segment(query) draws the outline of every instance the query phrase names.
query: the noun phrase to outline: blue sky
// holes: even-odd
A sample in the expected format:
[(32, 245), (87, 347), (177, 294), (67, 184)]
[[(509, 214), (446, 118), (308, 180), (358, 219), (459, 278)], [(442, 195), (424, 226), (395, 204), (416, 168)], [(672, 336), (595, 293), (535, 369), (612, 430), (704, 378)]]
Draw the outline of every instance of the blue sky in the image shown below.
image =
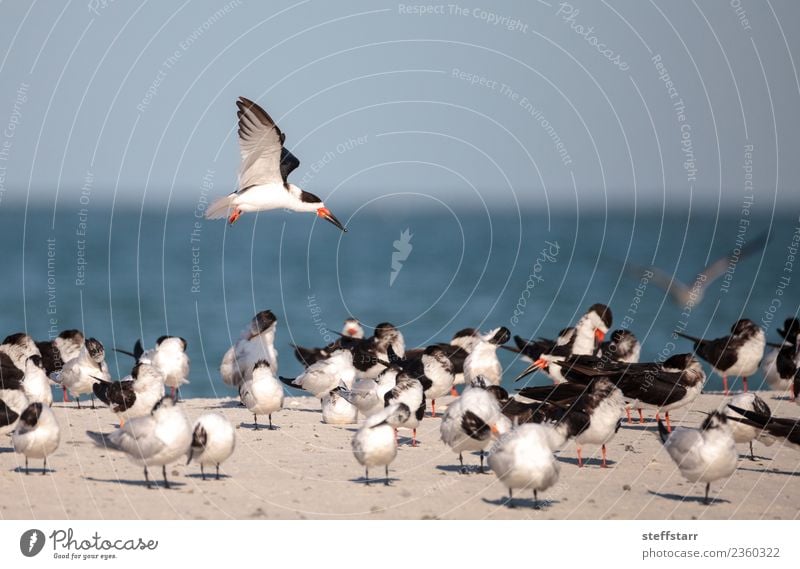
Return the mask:
[(301, 164), (292, 180), (334, 204), (359, 204), (386, 193), (422, 193), (458, 208), (580, 208), (720, 206), (737, 210), (751, 196), (760, 212), (797, 204), (800, 83), (797, 74), (800, 8), (796, 2), (694, 1), (517, 2), (418, 4), (391, 2), (257, 2), (247, 0), (184, 2), (81, 1), (0, 3), (0, 40), (4, 45), (0, 79), (0, 208), (25, 203), (78, 207), (82, 202), (158, 208), (168, 201), (193, 207), (205, 189), (215, 196), (235, 189), (238, 159), (234, 100), (241, 94), (257, 101), (278, 121)]

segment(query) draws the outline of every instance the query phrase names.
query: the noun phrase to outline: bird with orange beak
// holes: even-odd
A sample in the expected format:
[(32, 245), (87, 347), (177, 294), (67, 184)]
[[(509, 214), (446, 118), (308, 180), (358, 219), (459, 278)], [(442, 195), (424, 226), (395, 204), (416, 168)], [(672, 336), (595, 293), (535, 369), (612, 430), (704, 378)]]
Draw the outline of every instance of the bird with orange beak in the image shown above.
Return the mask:
[(301, 163), (284, 145), (285, 136), (272, 119), (259, 105), (241, 96), (237, 102), (238, 132), (241, 157), (238, 190), (213, 202), (205, 212), (206, 219), (219, 219), (227, 217), (230, 224), (235, 223), (243, 213), (279, 209), (311, 213), (331, 223), (344, 232), (348, 231), (318, 197), (288, 182), (288, 177)]

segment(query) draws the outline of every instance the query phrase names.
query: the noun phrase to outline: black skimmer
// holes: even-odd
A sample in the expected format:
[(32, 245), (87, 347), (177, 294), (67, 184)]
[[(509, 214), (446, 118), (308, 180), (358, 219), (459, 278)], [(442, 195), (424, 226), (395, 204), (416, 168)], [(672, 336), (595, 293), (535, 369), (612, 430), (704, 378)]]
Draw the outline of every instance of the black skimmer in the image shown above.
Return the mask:
[(250, 379), (255, 363), (265, 359), (269, 364), (273, 374), (278, 374), (278, 353), (274, 346), (275, 335), (277, 326), (277, 318), (271, 310), (264, 310), (257, 313), (241, 334), (240, 339), (224, 354), (220, 369), (220, 373), (224, 383), (235, 388), (244, 380)]
[(326, 359), (319, 361), (305, 369), (302, 374), (294, 378), (279, 377), (280, 381), (291, 387), (310, 392), (315, 398), (320, 398), (342, 384), (351, 389), (358, 373), (354, 365), (354, 357), (352, 351), (345, 349), (339, 349)]
[[(727, 402), (720, 411), (726, 414), (729, 419), (742, 418), (742, 415), (737, 414), (732, 408), (734, 407), (751, 411), (768, 418), (772, 416), (771, 410), (765, 401), (759, 397), (755, 393), (749, 392), (736, 395)], [(771, 446), (776, 440), (760, 427), (754, 426), (745, 422), (739, 422), (733, 419), (730, 423), (735, 443), (749, 443), (750, 453), (751, 460), (756, 460), (754, 455), (753, 444), (753, 440), (757, 440), (767, 446)]]
[(320, 360), (329, 357), (333, 352), (342, 347), (347, 338), (352, 338), (358, 340), (364, 338), (364, 332), (363, 328), (358, 320), (352, 317), (345, 320), (342, 331), (340, 335), (344, 340), (338, 339), (324, 347), (318, 348), (308, 348), (294, 344), (290, 344), (294, 350), (295, 357), (305, 368)]
[(342, 336), (360, 339), (364, 338), (365, 333), (363, 328), (359, 320), (353, 317), (348, 317), (344, 322), (341, 334)]
[[(587, 385), (597, 378), (603, 377), (608, 379), (621, 390), (625, 398), (629, 403), (628, 408), (655, 407), (657, 421), (661, 411), (666, 414), (667, 428), (671, 429), (668, 411), (689, 405), (699, 396), (705, 383), (706, 375), (698, 360), (691, 354), (678, 354), (672, 356), (662, 363), (648, 363), (628, 364), (605, 361), (599, 358), (588, 356), (573, 356), (557, 363), (569, 381), (583, 385)], [(640, 411), (640, 424), (644, 420)]]
[(13, 365), (24, 372), (26, 363), (29, 357), (35, 355), (42, 356), (34, 340), (28, 335), (24, 333), (16, 333), (6, 337), (0, 344), (0, 353), (6, 354), (10, 359)]
[(64, 392), (64, 402), (68, 401), (68, 393), (74, 397), (80, 410), (80, 396), (86, 394), (91, 396), (92, 409), (95, 409), (93, 386), (99, 381), (111, 382), (111, 378), (105, 358), (105, 351), (102, 343), (94, 338), (88, 338), (78, 356), (65, 364), (60, 372), (55, 372), (51, 379), (60, 385)]
[[(459, 398), (449, 405), (442, 418), (440, 433), (442, 441), (458, 454), (462, 474), (467, 472), (463, 459), (463, 452), (480, 452), (480, 468), (479, 472), (483, 473), (484, 454), (493, 441), (492, 433), (504, 434), (512, 427), (510, 421), (503, 415), (497, 393), (488, 389), (483, 379), (478, 377), (478, 384), (467, 387)], [(493, 385), (494, 389), (503, 389)], [(504, 399), (509, 398), (506, 392)]]
[[(454, 386), (451, 390), (451, 395), (458, 396), (455, 385), (465, 384), (463, 370), (464, 362), (476, 343), (480, 341), (480, 332), (474, 328), (466, 328), (456, 332), (449, 343), (437, 343), (436, 345), (440, 347), (450, 360), (453, 365), (454, 380), (453, 382)], [(406, 357), (413, 358), (422, 354), (424, 348), (406, 350)]]
[(782, 418), (763, 414), (756, 411), (752, 411), (729, 405), (731, 409), (744, 418), (731, 417), (731, 421), (737, 421), (760, 429), (765, 433), (775, 438), (784, 441), (797, 450), (800, 450), (800, 419), (794, 418)]
[(20, 415), (19, 422), (12, 435), (12, 441), (15, 452), (25, 455), (25, 473), (29, 475), (28, 458), (43, 459), (42, 475), (47, 473), (47, 456), (53, 453), (58, 448), (60, 441), (60, 429), (54, 414), (48, 406), (36, 401), (28, 405)]
[(212, 203), (206, 211), (206, 218), (211, 219), (227, 218), (232, 225), (243, 213), (279, 209), (313, 213), (331, 223), (344, 232), (348, 231), (318, 197), (288, 182), (288, 177), (301, 163), (284, 145), (285, 136), (270, 117), (259, 105), (241, 96), (237, 102), (238, 130), (241, 159), (238, 190)]
[[(535, 409), (530, 418), (535, 422), (546, 422), (553, 423), (564, 431), (565, 437), (574, 439), (577, 447), (578, 466), (583, 467), (582, 446), (587, 444), (600, 445), (602, 454), (602, 468), (607, 467), (607, 457), (606, 446), (613, 438), (619, 429), (621, 422), (620, 416), (624, 407), (624, 400), (621, 392), (612, 382), (604, 378), (591, 381), (587, 386), (567, 382), (544, 387), (527, 387), (520, 390), (519, 395), (539, 403), (527, 404)], [(517, 401), (513, 406), (506, 405), (503, 410), (508, 415), (514, 415), (519, 407), (526, 404)]]
[(696, 276), (692, 284), (687, 284), (678, 280), (672, 275), (661, 269), (652, 266), (648, 268), (634, 263), (628, 263), (627, 272), (637, 279), (641, 279), (645, 274), (652, 283), (666, 291), (674, 304), (681, 307), (698, 305), (702, 300), (709, 285), (725, 274), (731, 265), (748, 256), (761, 251), (767, 243), (767, 233), (762, 233), (742, 247), (738, 254), (733, 250), (726, 255), (714, 261)]
[(576, 324), (572, 333), (568, 329), (564, 329), (552, 349), (540, 354), (538, 359), (515, 378), (515, 382), (542, 368), (553, 380), (555, 384), (565, 381), (559, 366), (549, 366), (551, 362), (560, 361), (572, 355), (594, 355), (603, 341), (613, 322), (613, 316), (610, 308), (603, 304), (598, 303), (591, 306)]
[(686, 479), (691, 482), (706, 482), (704, 503), (709, 504), (710, 483), (729, 476), (735, 471), (738, 457), (732, 432), (725, 415), (715, 411), (706, 418), (699, 429), (678, 427), (670, 433), (660, 420), (658, 423), (659, 433), (665, 449)]
[(499, 385), (502, 380), (502, 366), (497, 356), (497, 348), (509, 341), (511, 335), (509, 329), (505, 327), (498, 327), (479, 337), (479, 340), (474, 344), (471, 351), (467, 356), (463, 364), (464, 379), (466, 384), (472, 384), (480, 375), (489, 385)]
[(53, 401), (53, 397), (50, 380), (47, 375), (42, 362), (42, 357), (34, 355), (28, 358), (24, 372), (23, 386), (25, 394), (30, 403), (39, 402), (51, 407)]
[(283, 408), (284, 390), (281, 384), (274, 375), (269, 364), (266, 360), (260, 360), (254, 367), (251, 377), (240, 384), (239, 393), (241, 401), (254, 416), (254, 429), (259, 430), (258, 415), (268, 415), (269, 429), (273, 431), (272, 414)]
[(488, 464), (501, 483), (508, 488), (508, 505), (513, 508), (513, 489), (533, 490), (534, 498), (534, 509), (539, 509), (538, 491), (545, 491), (557, 482), (559, 474), (559, 466), (553, 453), (564, 443), (564, 438), (552, 426), (537, 424), (524, 424), (516, 427), (502, 436), (491, 449), (488, 460)]
[[(405, 343), (403, 335), (395, 326), (388, 322), (384, 322), (377, 325), (373, 336), (362, 339), (341, 337), (341, 347), (351, 351), (353, 355), (353, 364), (357, 371), (357, 377), (361, 379), (375, 379), (386, 367), (386, 362), (398, 358), (403, 358), (405, 354)], [(394, 355), (390, 357), (390, 348)]]
[(386, 407), (401, 403), (407, 406), (410, 411), (410, 413), (404, 421), (397, 422), (395, 428), (406, 428), (412, 430), (412, 446), (417, 447), (416, 432), (417, 428), (424, 417), (424, 413), (426, 405), (423, 383), (420, 380), (402, 371), (397, 375), (396, 384), (384, 397), (384, 402)]
[(740, 319), (731, 328), (731, 335), (712, 340), (701, 339), (679, 332), (675, 333), (693, 342), (697, 355), (712, 365), (715, 372), (722, 376), (724, 393), (728, 395), (728, 376), (743, 377), (743, 390), (748, 391), (747, 378), (757, 371), (765, 351), (766, 341), (764, 331), (752, 321), (747, 319)]
[(445, 353), (443, 348), (438, 345), (430, 345), (416, 358), (398, 358), (390, 346), (388, 350), (390, 365), (395, 365), (408, 374), (420, 381), (423, 385), (426, 398), (431, 399), (432, 408), (431, 416), (436, 417), (435, 399), (440, 398), (450, 392), (453, 386), (454, 379), (453, 364)]
[(4, 435), (13, 431), (17, 424), (20, 415), (27, 407), (29, 403), (24, 391), (24, 373), (12, 363), (11, 359), (4, 353), (0, 353), (0, 435)]
[(558, 347), (571, 345), (574, 340), (575, 334), (575, 327), (568, 327), (561, 330), (556, 339), (539, 338), (528, 340), (516, 335), (513, 337), (516, 347), (510, 346), (503, 346), (503, 349), (519, 354), (523, 360), (533, 363), (537, 360), (544, 354), (550, 353)]
[(97, 377), (97, 381), (92, 385), (93, 393), (117, 415), (122, 426), (126, 421), (136, 417), (149, 415), (154, 406), (159, 402), (164, 395), (164, 383), (163, 376), (159, 370), (151, 364), (140, 362), (135, 365), (130, 376), (119, 381), (110, 381)]
[(791, 400), (795, 400), (798, 394), (793, 385), (800, 363), (800, 321), (796, 318), (787, 318), (784, 324), (784, 329), (777, 329), (778, 333), (785, 339), (781, 344), (766, 343), (773, 348), (765, 356), (761, 366), (766, 382), (772, 390), (788, 392)]
[(596, 354), (599, 358), (622, 363), (638, 363), (640, 358), (641, 350), (641, 344), (633, 333), (627, 330), (621, 329), (617, 329), (612, 332), (609, 340), (601, 343)]
[(200, 464), (202, 480), (206, 480), (204, 469), (204, 465), (213, 465), (216, 469), (216, 479), (220, 480), (220, 465), (231, 456), (235, 448), (235, 429), (225, 417), (218, 413), (206, 413), (197, 419), (192, 428), (192, 440), (188, 455), (187, 465), (193, 461)]
[(389, 472), (389, 465), (397, 455), (397, 442), (394, 429), (405, 424), (411, 414), (411, 410), (403, 402), (386, 407), (385, 410), (368, 418), (352, 439), (352, 447), (355, 458), (365, 469), (365, 483), (369, 486), (369, 467), (385, 466), (385, 486), (390, 485)]
[(150, 364), (159, 370), (163, 377), (163, 382), (165, 386), (170, 388), (170, 396), (178, 400), (180, 386), (190, 383), (188, 379), (190, 366), (190, 360), (186, 352), (187, 344), (186, 340), (177, 336), (163, 335), (156, 340), (155, 348), (144, 350), (139, 339), (136, 343), (133, 352), (115, 349), (119, 352), (134, 357), (138, 362)]
[(167, 477), (166, 466), (175, 462), (188, 454), (192, 443), (192, 429), (184, 412), (168, 397), (163, 397), (150, 414), (127, 421), (124, 426), (110, 433), (87, 431), (87, 434), (98, 446), (123, 452), (135, 463), (143, 467), (146, 484), (149, 489), (151, 485), (147, 466), (161, 466), (165, 487), (170, 488)]
[(61, 331), (58, 336), (52, 340), (35, 342), (41, 354), (43, 366), (48, 377), (54, 373), (60, 371), (65, 363), (78, 356), (85, 340), (83, 333), (79, 330), (75, 329)]

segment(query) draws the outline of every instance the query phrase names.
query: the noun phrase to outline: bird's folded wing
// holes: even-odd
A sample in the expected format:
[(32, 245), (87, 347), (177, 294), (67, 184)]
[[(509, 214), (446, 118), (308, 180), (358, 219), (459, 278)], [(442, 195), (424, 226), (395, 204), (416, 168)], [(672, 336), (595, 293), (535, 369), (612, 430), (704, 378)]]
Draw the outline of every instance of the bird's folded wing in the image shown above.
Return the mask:
[(148, 458), (157, 454), (165, 448), (165, 444), (156, 435), (156, 431), (157, 421), (151, 416), (147, 416), (134, 419), (125, 423), (124, 427), (110, 434), (109, 438), (115, 447), (130, 455), (142, 458)]

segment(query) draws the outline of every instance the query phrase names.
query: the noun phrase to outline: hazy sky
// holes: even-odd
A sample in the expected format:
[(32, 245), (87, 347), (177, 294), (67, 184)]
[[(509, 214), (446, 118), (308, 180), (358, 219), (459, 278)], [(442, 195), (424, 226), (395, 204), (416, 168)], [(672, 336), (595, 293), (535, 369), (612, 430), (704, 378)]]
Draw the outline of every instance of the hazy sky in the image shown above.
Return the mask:
[(799, 202), (796, 182), (800, 174), (800, 84), (795, 64), (800, 64), (800, 7), (796, 1), (687, 1), (461, 2), (457, 4), (409, 4), (368, 0), (357, 2), (257, 2), (250, 0), (173, 2), (81, 1), (61, 2), (0, 2), (0, 40), (4, 45), (0, 77), (0, 206), (15, 207), (26, 199), (72, 209), (87, 201), (160, 207), (168, 199), (194, 205), (204, 186), (216, 195), (235, 189), (238, 160), (234, 100), (242, 94), (261, 103), (287, 134), (287, 144), (302, 161), (292, 181), (326, 198), (328, 205), (356, 204), (390, 192), (423, 193), (463, 207), (545, 207), (549, 204), (590, 210), (610, 206), (685, 206), (702, 203), (737, 208), (751, 196), (760, 212)]

